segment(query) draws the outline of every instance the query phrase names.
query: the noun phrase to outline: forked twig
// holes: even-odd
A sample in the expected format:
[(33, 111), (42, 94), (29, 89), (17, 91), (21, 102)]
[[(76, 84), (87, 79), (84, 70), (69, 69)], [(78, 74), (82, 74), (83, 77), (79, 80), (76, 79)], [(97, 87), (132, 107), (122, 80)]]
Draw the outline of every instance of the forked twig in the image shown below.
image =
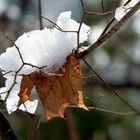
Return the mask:
[(16, 48), (22, 63), (18, 70), (16, 71), (10, 71), (6, 73), (3, 74), (5, 75), (12, 72), (15, 74), (14, 77), (13, 82), (10, 88), (8, 88), (10, 89), (2, 93), (7, 93), (6, 97), (5, 98), (4, 103), (6, 101), (11, 91), (17, 83), (16, 84), (17, 76), (20, 76), (18, 74), (22, 69), (25, 65), (26, 65), (39, 69), (41, 72), (42, 67), (43, 68), (47, 66), (39, 67), (26, 62), (24, 62), (24, 60), (20, 51), (19, 48), (9, 36), (5, 35), (5, 36), (15, 47)]
[[(105, 11), (104, 0), (101, 0), (101, 5), (102, 11), (104, 14)], [(109, 23), (109, 20), (107, 16), (105, 14), (105, 18), (108, 23)]]

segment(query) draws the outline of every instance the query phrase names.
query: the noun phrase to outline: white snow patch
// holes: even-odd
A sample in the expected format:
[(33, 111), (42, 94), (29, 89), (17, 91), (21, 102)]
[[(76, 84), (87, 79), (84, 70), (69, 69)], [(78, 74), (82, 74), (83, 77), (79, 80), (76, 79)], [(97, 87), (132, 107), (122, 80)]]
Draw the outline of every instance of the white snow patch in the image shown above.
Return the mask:
[(119, 21), (120, 20), (130, 11), (132, 7), (136, 5), (139, 1), (140, 0), (134, 0), (130, 1), (127, 5), (123, 6), (117, 8), (115, 12), (115, 19)]
[(25, 103), (20, 105), (19, 109), (23, 111), (28, 112), (32, 114), (34, 114), (37, 108), (38, 102), (38, 100), (34, 99), (36, 100), (30, 101), (29, 100), (25, 102)]

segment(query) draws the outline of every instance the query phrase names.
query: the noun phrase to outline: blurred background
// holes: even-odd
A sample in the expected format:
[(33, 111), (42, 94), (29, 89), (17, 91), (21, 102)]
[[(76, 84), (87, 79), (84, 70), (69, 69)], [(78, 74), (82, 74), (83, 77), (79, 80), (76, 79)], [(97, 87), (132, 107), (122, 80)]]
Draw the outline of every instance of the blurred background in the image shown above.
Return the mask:
[[(90, 65), (106, 82), (110, 84), (115, 91), (116, 91), (132, 105), (137, 109), (140, 110), (140, 48), (140, 11), (123, 26), (121, 30), (110, 39), (101, 47), (92, 52), (86, 59)], [(136, 115), (122, 115), (96, 110), (87, 111), (73, 107), (68, 107), (65, 112), (66, 119), (57, 118), (47, 121), (42, 117), (40, 121), (38, 136), (38, 140), (140, 140), (140, 116)], [(0, 0), (0, 54), (5, 52), (6, 48), (13, 45), (6, 39), (5, 34), (9, 36), (15, 41), (18, 37), (24, 33), (32, 30), (39, 29), (38, 10), (37, 0)], [(124, 112), (131, 112), (132, 110), (128, 107), (117, 97), (111, 93), (101, 84), (97, 78), (84, 62), (81, 61), (83, 74), (85, 80), (85, 84), (83, 88), (85, 105), (93, 107), (97, 106), (101, 109), (105, 109), (111, 111)], [(55, 22), (60, 13), (64, 11), (72, 11), (72, 18), (79, 22), (82, 14), (82, 10), (80, 0), (42, 0), (42, 8), (43, 16), (46, 17)], [(19, 140), (26, 140), (28, 136), (29, 130), (31, 123), (31, 118), (24, 113), (18, 111), (9, 115), (5, 112), (3, 112), (18, 136)], [(110, 20), (114, 17), (114, 13), (104, 16), (93, 15), (95, 16), (86, 15), (84, 22), (92, 28), (92, 32), (89, 38), (89, 43), (94, 43)], [(102, 12), (103, 10), (101, 3), (101, 0), (84, 0), (85, 5), (87, 10), (95, 12)], [(121, 5), (125, 3), (125, 0), (104, 0), (104, 11), (114, 10)], [(51, 27), (53, 26), (43, 19), (43, 27)], [(1, 87), (4, 86), (4, 81), (1, 74), (0, 83)]]

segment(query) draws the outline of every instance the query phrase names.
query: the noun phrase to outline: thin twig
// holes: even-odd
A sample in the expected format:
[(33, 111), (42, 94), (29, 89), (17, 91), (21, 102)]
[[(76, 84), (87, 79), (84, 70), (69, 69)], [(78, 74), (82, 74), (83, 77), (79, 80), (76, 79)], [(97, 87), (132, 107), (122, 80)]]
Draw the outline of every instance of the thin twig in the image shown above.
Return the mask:
[[(104, 1), (105, 0), (101, 0), (101, 5), (103, 14), (105, 12)], [(108, 17), (105, 15), (105, 18), (109, 24), (109, 22)]]
[(13, 81), (11, 86), (8, 91), (3, 92), (3, 93), (7, 93), (6, 98), (5, 96), (4, 102), (4, 104), (7, 99), (10, 93), (17, 83), (16, 81), (17, 79), (17, 74), (20, 72), (24, 65), (22, 65), (15, 73)]
[(77, 51), (80, 47), (80, 44), (79, 46), (80, 42), (80, 31), (84, 20), (85, 14), (85, 9), (84, 4), (82, 0), (80, 0), (82, 8), (83, 8), (83, 13), (81, 18), (79, 28), (78, 26), (77, 37)]
[(62, 32), (71, 33), (77, 33), (77, 31), (65, 30), (64, 30), (58, 25), (54, 22), (46, 17), (42, 16), (41, 17), (49, 22), (53, 25), (53, 27)]
[[(17, 79), (18, 74), (22, 69), (25, 65), (30, 65), (28, 66), (34, 67), (40, 70), (44, 67), (39, 67), (31, 64), (29, 63), (24, 62), (24, 60), (21, 53), (19, 48), (9, 36), (5, 35), (6, 38), (10, 41), (11, 41), (11, 42), (15, 47), (17, 50), (20, 58), (22, 62), (22, 63), (19, 69), (16, 71), (15, 72), (13, 71), (15, 73), (12, 85), (11, 86), (7, 91), (6, 91), (2, 93), (7, 93), (6, 98), (5, 96), (4, 104), (7, 99), (11, 91), (17, 83), (16, 81)], [(9, 73), (8, 71), (7, 75)], [(11, 70), (10, 72), (12, 72)]]
[(111, 10), (113, 11), (101, 12), (97, 12), (85, 11), (85, 14), (92, 15), (103, 16), (111, 14), (115, 12), (116, 11)]
[(41, 18), (42, 14), (42, 5), (41, 0), (38, 0), (38, 14), (39, 18), (38, 16), (39, 20), (39, 25), (41, 31), (43, 28), (42, 16)]
[(19, 48), (14, 42), (8, 35), (5, 35), (5, 36), (16, 48), (18, 52), (20, 58), (22, 62), (23, 64), (24, 62), (24, 61), (22, 57), (22, 55), (19, 49)]
[[(107, 113), (116, 115), (121, 116), (127, 116), (132, 115), (136, 115), (136, 113), (134, 112), (122, 112), (114, 111), (102, 108), (95, 106), (97, 107), (86, 107), (90, 110), (94, 110)], [(80, 107), (74, 105), (70, 105), (67, 107), (78, 108)]]
[(122, 101), (132, 110), (137, 114), (140, 115), (140, 112), (131, 105), (123, 98), (115, 91), (114, 91), (106, 81), (93, 69), (83, 57), (82, 60), (86, 63), (84, 64), (88, 64), (87, 65), (91, 70), (97, 77), (100, 81), (108, 90), (109, 91), (115, 95)]
[(4, 72), (3, 70), (3, 74), (2, 72), (3, 76), (13, 72), (13, 71)]
[(135, 115), (137, 113), (133, 112), (119, 112), (105, 109), (97, 107), (86, 107), (90, 110), (92, 110), (93, 109), (99, 111), (108, 113), (116, 115), (126, 116), (131, 115)]
[[(92, 15), (103, 16), (113, 13), (115, 11), (111, 11), (103, 12), (105, 11), (101, 12), (97, 12), (87, 11), (84, 4), (83, 0), (80, 0), (83, 13), (84, 16), (85, 14), (88, 15)], [(80, 21), (80, 23), (81, 23), (81, 22)]]

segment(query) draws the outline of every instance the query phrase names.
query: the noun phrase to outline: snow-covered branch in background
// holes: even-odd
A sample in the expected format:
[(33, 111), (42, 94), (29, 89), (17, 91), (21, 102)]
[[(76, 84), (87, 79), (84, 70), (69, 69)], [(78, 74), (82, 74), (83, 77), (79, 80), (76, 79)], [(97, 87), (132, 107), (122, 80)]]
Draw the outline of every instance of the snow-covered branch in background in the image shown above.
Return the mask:
[[(6, 100), (6, 106), (9, 113), (11, 113), (19, 108), (30, 113), (34, 113), (36, 110), (38, 102), (37, 99), (35, 99), (31, 101), (27, 100), (24, 104), (25, 105), (18, 106), (19, 102), (20, 99), (18, 95), (20, 90), (20, 86), (23, 75), (27, 75), (35, 71), (40, 71), (48, 75), (52, 75), (53, 73), (55, 76), (55, 71), (57, 71), (66, 61), (67, 56), (71, 54), (73, 49), (76, 48), (77, 44), (77, 33), (75, 32), (62, 32), (55, 28), (49, 29), (50, 28), (46, 28), (42, 30), (37, 30), (26, 33), (25, 33), (18, 38), (13, 44), (14, 46), (6, 49), (6, 52), (1, 55), (0, 56), (0, 67), (3, 72), (3, 76), (6, 78), (5, 87), (0, 88), (0, 99), (2, 100)], [(78, 23), (72, 19), (71, 18), (71, 11), (67, 12), (61, 13), (57, 20), (57, 25), (63, 30), (73, 31), (77, 31), (79, 26), (79, 23)], [(88, 38), (90, 27), (84, 24), (83, 23), (80, 32), (80, 43), (81, 43), (87, 40)]]
[(131, 0), (127, 5), (123, 6), (117, 8), (115, 12), (115, 19), (119, 21), (121, 18), (122, 20), (122, 16), (123, 18), (131, 9), (133, 7), (140, 1), (138, 0)]
[(140, 8), (140, 1), (138, 0), (138, 2), (131, 8), (129, 12), (124, 15), (126, 16), (124, 16), (112, 27), (110, 29), (108, 27), (110, 27), (110, 23), (111, 25), (113, 20), (114, 23), (114, 19), (115, 19), (114, 17), (113, 19), (107, 26), (107, 29), (109, 29), (108, 32), (106, 29), (105, 31), (107, 31), (107, 32), (106, 32), (98, 38), (96, 42), (95, 42), (91, 45), (85, 50), (81, 52), (80, 53), (79, 57), (82, 58), (86, 56), (94, 50), (99, 47), (110, 38), (126, 23)]

